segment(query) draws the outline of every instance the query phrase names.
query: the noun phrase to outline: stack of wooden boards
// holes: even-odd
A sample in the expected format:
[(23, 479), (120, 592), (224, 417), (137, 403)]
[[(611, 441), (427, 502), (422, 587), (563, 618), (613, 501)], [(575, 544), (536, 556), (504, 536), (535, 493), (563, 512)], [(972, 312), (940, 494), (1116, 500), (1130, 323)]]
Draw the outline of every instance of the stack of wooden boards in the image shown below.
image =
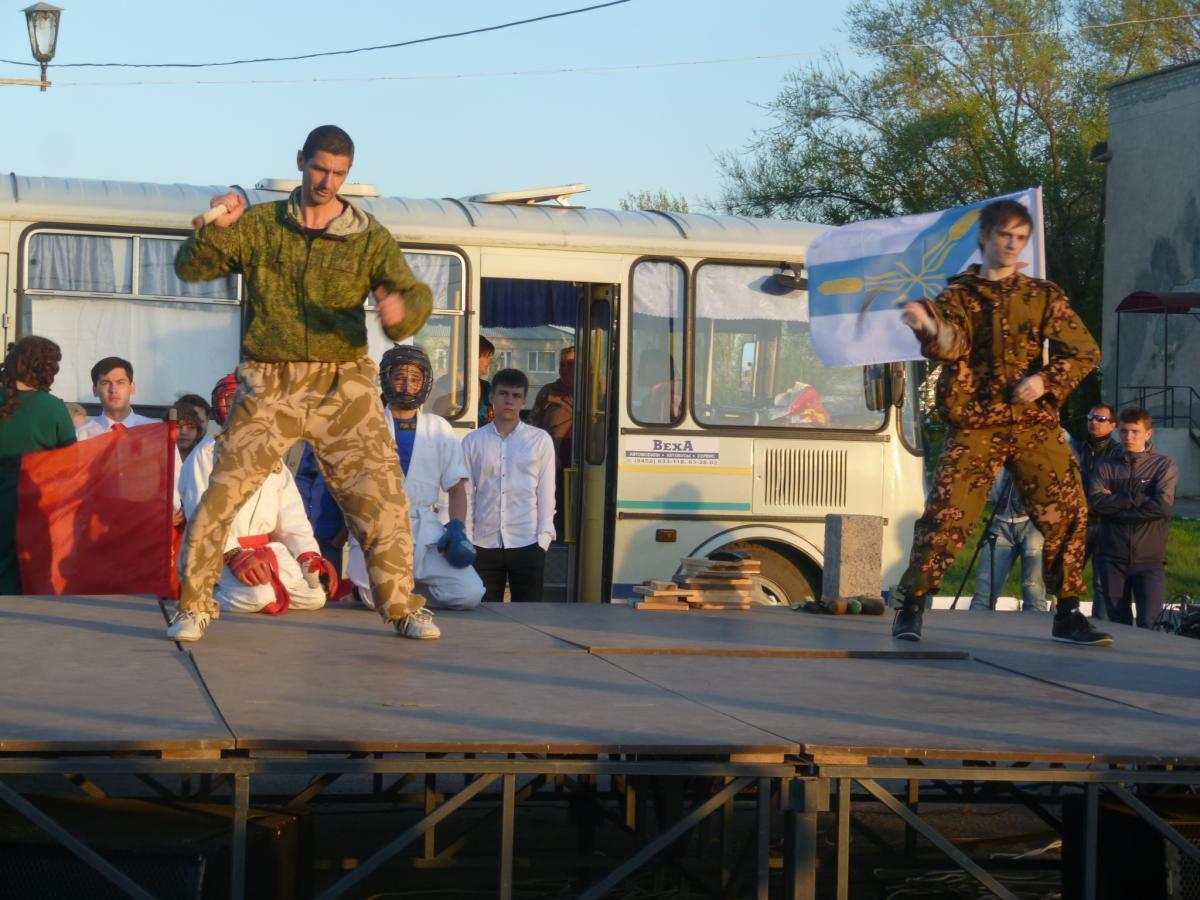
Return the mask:
[(643, 598), (634, 606), (640, 610), (678, 611), (690, 609), (712, 610), (750, 609), (753, 585), (753, 576), (761, 573), (761, 564), (754, 559), (725, 560), (685, 557), (681, 561), (685, 577), (678, 582), (648, 581), (633, 590)]

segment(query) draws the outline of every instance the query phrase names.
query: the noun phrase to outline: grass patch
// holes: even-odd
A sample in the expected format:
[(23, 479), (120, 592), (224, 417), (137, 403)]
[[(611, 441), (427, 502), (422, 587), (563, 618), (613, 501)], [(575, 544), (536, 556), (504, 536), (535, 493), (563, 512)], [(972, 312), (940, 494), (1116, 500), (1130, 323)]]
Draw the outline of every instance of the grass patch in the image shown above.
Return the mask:
[[(1171, 522), (1168, 536), (1166, 594), (1168, 600), (1180, 593), (1189, 595), (1195, 600), (1200, 600), (1200, 521), (1174, 517)], [(990, 512), (990, 507), (973, 531), (966, 545), (944, 577), (938, 593), (944, 596), (953, 596), (963, 577)], [(1021, 597), (1019, 557), (998, 596)], [(961, 605), (969, 601), (974, 589), (977, 562), (963, 588)], [(1090, 589), (1092, 582), (1092, 564), (1090, 560), (1085, 571), (1085, 580)]]

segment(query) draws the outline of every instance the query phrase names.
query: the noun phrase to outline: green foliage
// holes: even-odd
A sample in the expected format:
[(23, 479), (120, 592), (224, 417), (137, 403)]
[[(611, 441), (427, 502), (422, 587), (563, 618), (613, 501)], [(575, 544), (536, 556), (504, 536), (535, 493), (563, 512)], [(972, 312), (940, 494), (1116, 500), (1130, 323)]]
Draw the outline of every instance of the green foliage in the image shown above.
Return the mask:
[(672, 195), (663, 190), (655, 191), (630, 192), (623, 198), (618, 201), (620, 209), (628, 211), (637, 210), (650, 210), (669, 211), (683, 213), (689, 213), (689, 203), (684, 195)]
[[(875, 63), (866, 73), (852, 72), (832, 57), (791, 73), (769, 109), (775, 124), (755, 136), (744, 154), (728, 153), (718, 158), (725, 177), (721, 205), (730, 213), (797, 218), (831, 224), (942, 209), (1033, 186), (1044, 187), (1048, 277), (1062, 285), (1092, 331), (1099, 335), (1101, 316), (1103, 166), (1089, 161), (1091, 148), (1106, 137), (1105, 85), (1161, 66), (1200, 58), (1200, 20), (1187, 0), (860, 0), (846, 13), (847, 37)], [(1140, 20), (1173, 16), (1171, 21), (1149, 23)], [(1120, 22), (1131, 23), (1113, 27), (1080, 27)]]
[[(1178, 517), (1172, 519), (1168, 533), (1166, 594), (1167, 600), (1179, 593), (1187, 594), (1195, 600), (1200, 600), (1200, 521)], [(981, 536), (987, 517), (986, 513), (984, 518), (977, 524), (966, 545), (944, 577), (939, 593), (946, 596), (953, 596), (968, 569), (967, 565)], [(1018, 560), (998, 596), (1020, 597), (1020, 564)], [(963, 589), (964, 600), (960, 600), (959, 607), (964, 609), (973, 593), (976, 570), (972, 569)], [(1092, 582), (1092, 562), (1089, 562), (1085, 572), (1085, 580), (1090, 589)]]

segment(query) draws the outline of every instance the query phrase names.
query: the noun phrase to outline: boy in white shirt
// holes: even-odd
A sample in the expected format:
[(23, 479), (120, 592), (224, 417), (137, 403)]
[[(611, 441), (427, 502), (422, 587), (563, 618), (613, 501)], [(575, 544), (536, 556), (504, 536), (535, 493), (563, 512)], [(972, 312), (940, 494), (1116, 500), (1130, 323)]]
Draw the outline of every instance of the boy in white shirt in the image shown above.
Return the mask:
[(546, 552), (555, 536), (553, 521), (555, 508), (555, 457), (553, 441), (547, 432), (519, 420), (528, 392), (528, 378), (517, 369), (505, 369), (493, 376), (491, 396), (494, 420), (469, 434), (462, 442), (470, 479), (468, 489), (471, 511), (469, 518), (470, 535), (476, 550), (475, 568), (487, 589), (483, 601), (502, 601), (507, 582), (513, 601), (538, 602), (542, 600)]

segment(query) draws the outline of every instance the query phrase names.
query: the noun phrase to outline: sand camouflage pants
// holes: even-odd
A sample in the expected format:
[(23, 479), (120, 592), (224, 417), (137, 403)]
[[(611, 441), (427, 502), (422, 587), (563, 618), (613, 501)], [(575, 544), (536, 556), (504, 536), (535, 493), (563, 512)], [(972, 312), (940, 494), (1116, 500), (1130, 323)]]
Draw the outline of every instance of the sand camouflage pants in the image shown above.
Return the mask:
[(1006, 465), (1031, 519), (1044, 536), (1043, 559), (1045, 589), (1059, 598), (1084, 596), (1087, 589), (1082, 575), (1086, 536), (1087, 508), (1077, 461), (1060, 426), (960, 428), (951, 431), (944, 447), (923, 516), (915, 524), (910, 561), (899, 585), (907, 594), (924, 594), (938, 590), (944, 575), (981, 517), (990, 490), (1002, 465)]
[(296, 362), (271, 363), (247, 362), (238, 367), (239, 387), (224, 430), (217, 442), (212, 477), (184, 537), (187, 561), (179, 605), (181, 610), (204, 610), (216, 617), (220, 610), (211, 593), (222, 571), (226, 535), (235, 515), (285, 453), (299, 439), (310, 441), (330, 489), (344, 514), (348, 528), (363, 548), (376, 608), (387, 622), (419, 608), (424, 601), (412, 592), (412, 541), (408, 506), (394, 444), (380, 400), (376, 363), (367, 357), (348, 363)]

